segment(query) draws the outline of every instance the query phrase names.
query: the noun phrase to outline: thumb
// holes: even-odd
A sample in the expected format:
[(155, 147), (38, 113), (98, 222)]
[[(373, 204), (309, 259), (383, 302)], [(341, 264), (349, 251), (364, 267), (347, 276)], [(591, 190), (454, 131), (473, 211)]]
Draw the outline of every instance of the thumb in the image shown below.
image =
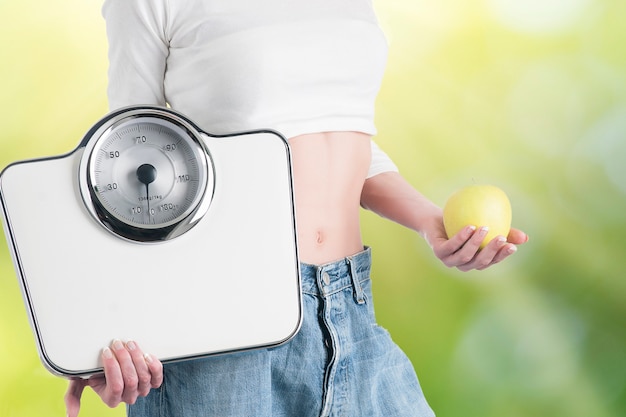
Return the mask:
[(517, 245), (521, 244), (526, 243), (529, 239), (528, 235), (519, 229), (511, 228), (508, 236), (507, 239), (509, 242)]
[(64, 398), (66, 407), (67, 417), (77, 417), (79, 413), (80, 407), (80, 402), (83, 390), (87, 384), (87, 381), (83, 379), (73, 379), (75, 380), (70, 380), (68, 388)]

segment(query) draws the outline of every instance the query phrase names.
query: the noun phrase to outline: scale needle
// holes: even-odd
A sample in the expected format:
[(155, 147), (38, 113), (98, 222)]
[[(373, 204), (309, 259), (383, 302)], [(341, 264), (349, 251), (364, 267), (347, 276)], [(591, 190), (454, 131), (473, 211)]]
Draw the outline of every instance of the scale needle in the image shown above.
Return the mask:
[(154, 182), (157, 176), (157, 170), (153, 165), (149, 164), (143, 164), (139, 166), (136, 172), (137, 177), (141, 183), (145, 184), (146, 192), (146, 199), (148, 207), (148, 216), (150, 216), (149, 185)]

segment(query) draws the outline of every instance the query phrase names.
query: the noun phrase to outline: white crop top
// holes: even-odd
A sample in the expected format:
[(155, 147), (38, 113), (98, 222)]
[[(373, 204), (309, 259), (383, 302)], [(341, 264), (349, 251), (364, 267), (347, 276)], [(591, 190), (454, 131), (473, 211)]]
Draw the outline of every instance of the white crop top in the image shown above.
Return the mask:
[[(374, 106), (386, 63), (387, 45), (369, 0), (106, 0), (103, 7), (109, 43), (109, 107), (113, 109), (135, 104), (169, 105), (187, 115), (209, 133), (220, 134), (267, 128), (276, 130), (288, 138), (303, 134), (333, 131), (357, 131), (375, 135)], [(397, 171), (396, 165), (372, 142), (372, 162), (368, 177), (387, 171)]]

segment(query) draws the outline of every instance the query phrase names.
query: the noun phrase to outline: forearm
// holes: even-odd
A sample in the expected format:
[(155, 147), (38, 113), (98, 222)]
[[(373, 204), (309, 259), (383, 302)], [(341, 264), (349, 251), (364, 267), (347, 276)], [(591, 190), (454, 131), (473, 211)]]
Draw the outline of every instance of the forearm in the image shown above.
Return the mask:
[(364, 185), (361, 196), (361, 203), (362, 207), (419, 233), (430, 243), (433, 236), (441, 234), (442, 224), (442, 209), (418, 191), (411, 185), (397, 172), (386, 172), (367, 179)]

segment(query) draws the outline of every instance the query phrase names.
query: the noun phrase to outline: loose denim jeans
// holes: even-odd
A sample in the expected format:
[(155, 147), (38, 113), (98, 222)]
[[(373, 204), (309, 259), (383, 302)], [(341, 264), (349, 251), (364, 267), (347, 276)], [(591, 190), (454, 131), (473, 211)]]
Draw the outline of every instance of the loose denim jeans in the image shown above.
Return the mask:
[(303, 324), (298, 334), (289, 342), (277, 347), (168, 364), (164, 368), (165, 375), (163, 385), (127, 409), (130, 417), (353, 417), (429, 417), (434, 415), (425, 399), (410, 361), (391, 339), (387, 331), (376, 324), (373, 310), (370, 278), (371, 252), (367, 247), (363, 252), (336, 262), (320, 266), (302, 264), (301, 271), (303, 290)]

